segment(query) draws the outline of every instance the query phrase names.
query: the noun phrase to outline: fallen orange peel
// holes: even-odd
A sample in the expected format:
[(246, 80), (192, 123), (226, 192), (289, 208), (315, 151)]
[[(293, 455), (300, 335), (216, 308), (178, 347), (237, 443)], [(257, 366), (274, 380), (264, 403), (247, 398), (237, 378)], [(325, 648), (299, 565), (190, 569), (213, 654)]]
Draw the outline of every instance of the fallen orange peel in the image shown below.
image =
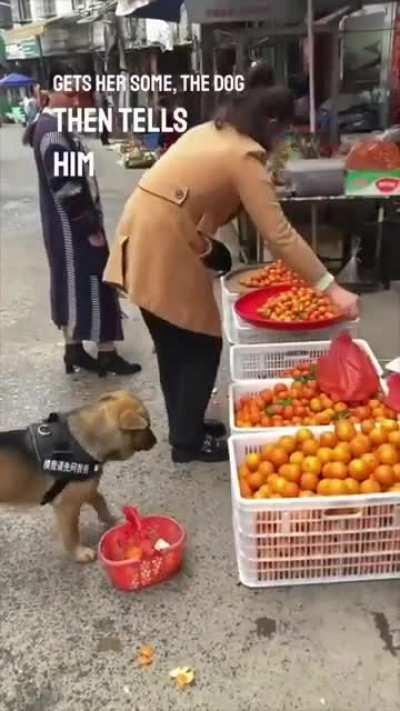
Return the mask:
[(137, 659), (139, 666), (148, 666), (152, 664), (154, 660), (155, 654), (155, 648), (150, 645), (144, 645), (139, 651)]
[(195, 680), (195, 672), (192, 668), (188, 667), (178, 667), (169, 673), (170, 678), (174, 679), (178, 688), (182, 689), (192, 684)]

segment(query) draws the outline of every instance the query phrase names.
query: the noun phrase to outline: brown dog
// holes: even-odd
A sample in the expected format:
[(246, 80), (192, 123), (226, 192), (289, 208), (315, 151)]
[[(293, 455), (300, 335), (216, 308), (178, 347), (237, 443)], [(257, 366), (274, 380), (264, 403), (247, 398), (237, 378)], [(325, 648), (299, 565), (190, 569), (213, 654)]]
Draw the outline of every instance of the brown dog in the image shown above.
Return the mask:
[(0, 433), (0, 503), (11, 505), (53, 504), (64, 546), (76, 561), (83, 563), (93, 561), (96, 556), (95, 550), (80, 545), (79, 518), (82, 505), (88, 502), (95, 510), (100, 520), (110, 526), (114, 521), (103, 495), (97, 490), (103, 464), (108, 461), (125, 460), (138, 451), (150, 450), (156, 443), (147, 411), (139, 399), (125, 391), (117, 391), (103, 395), (95, 403), (62, 415), (53, 414), (45, 421), (31, 426), (26, 429)]

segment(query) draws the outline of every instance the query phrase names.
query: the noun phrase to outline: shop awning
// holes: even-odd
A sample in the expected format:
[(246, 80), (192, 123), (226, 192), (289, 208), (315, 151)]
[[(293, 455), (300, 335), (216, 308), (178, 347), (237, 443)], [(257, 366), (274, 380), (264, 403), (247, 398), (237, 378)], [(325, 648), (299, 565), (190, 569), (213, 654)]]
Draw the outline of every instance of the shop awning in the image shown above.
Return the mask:
[(12, 73), (7, 75), (0, 80), (0, 89), (12, 89), (30, 86), (36, 82), (30, 77), (20, 74), (16, 73)]
[(179, 22), (180, 18), (181, 7), (184, 0), (119, 0), (116, 11), (116, 16), (127, 16), (132, 15), (136, 18), (155, 19), (173, 22)]
[(76, 16), (61, 16), (46, 20), (29, 23), (20, 27), (14, 28), (11, 30), (4, 32), (4, 37), (6, 44), (11, 44), (16, 43), (22, 40), (40, 36), (50, 27), (61, 26), (66, 23), (76, 22)]

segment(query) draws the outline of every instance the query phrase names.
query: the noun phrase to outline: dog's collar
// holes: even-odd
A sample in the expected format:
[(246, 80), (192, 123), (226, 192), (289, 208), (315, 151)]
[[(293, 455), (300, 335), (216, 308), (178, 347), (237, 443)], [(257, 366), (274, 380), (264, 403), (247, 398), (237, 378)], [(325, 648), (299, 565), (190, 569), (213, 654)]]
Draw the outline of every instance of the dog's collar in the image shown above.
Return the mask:
[(55, 478), (55, 482), (42, 498), (41, 505), (52, 502), (68, 483), (83, 481), (97, 477), (101, 473), (102, 465), (83, 449), (70, 432), (66, 417), (52, 412), (47, 419), (39, 423), (35, 423), (28, 428), (27, 432), (31, 449), (38, 463), (43, 471)]

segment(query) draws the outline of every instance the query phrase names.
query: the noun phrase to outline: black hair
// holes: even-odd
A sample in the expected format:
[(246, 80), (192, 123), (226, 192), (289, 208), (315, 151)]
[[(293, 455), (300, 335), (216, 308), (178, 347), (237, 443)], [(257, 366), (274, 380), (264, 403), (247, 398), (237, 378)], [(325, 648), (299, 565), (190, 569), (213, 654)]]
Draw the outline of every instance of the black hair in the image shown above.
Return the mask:
[(47, 88), (50, 92), (54, 91), (54, 80), (56, 76), (61, 76), (61, 77), (73, 75), (76, 73), (76, 69), (74, 69), (71, 65), (67, 63), (62, 61), (58, 61), (53, 63), (50, 68), (47, 80)]
[(234, 127), (239, 133), (247, 135), (257, 142), (267, 150), (272, 148), (274, 138), (278, 132), (292, 122), (294, 115), (294, 97), (287, 87), (275, 86), (264, 87), (259, 85), (255, 88), (247, 88), (244, 92), (233, 95), (229, 100), (218, 109), (214, 120), (217, 129), (222, 129), (224, 125), (228, 124)]
[(275, 83), (275, 76), (272, 67), (264, 61), (258, 61), (252, 65), (247, 74), (245, 84), (247, 89), (266, 88), (273, 86)]

